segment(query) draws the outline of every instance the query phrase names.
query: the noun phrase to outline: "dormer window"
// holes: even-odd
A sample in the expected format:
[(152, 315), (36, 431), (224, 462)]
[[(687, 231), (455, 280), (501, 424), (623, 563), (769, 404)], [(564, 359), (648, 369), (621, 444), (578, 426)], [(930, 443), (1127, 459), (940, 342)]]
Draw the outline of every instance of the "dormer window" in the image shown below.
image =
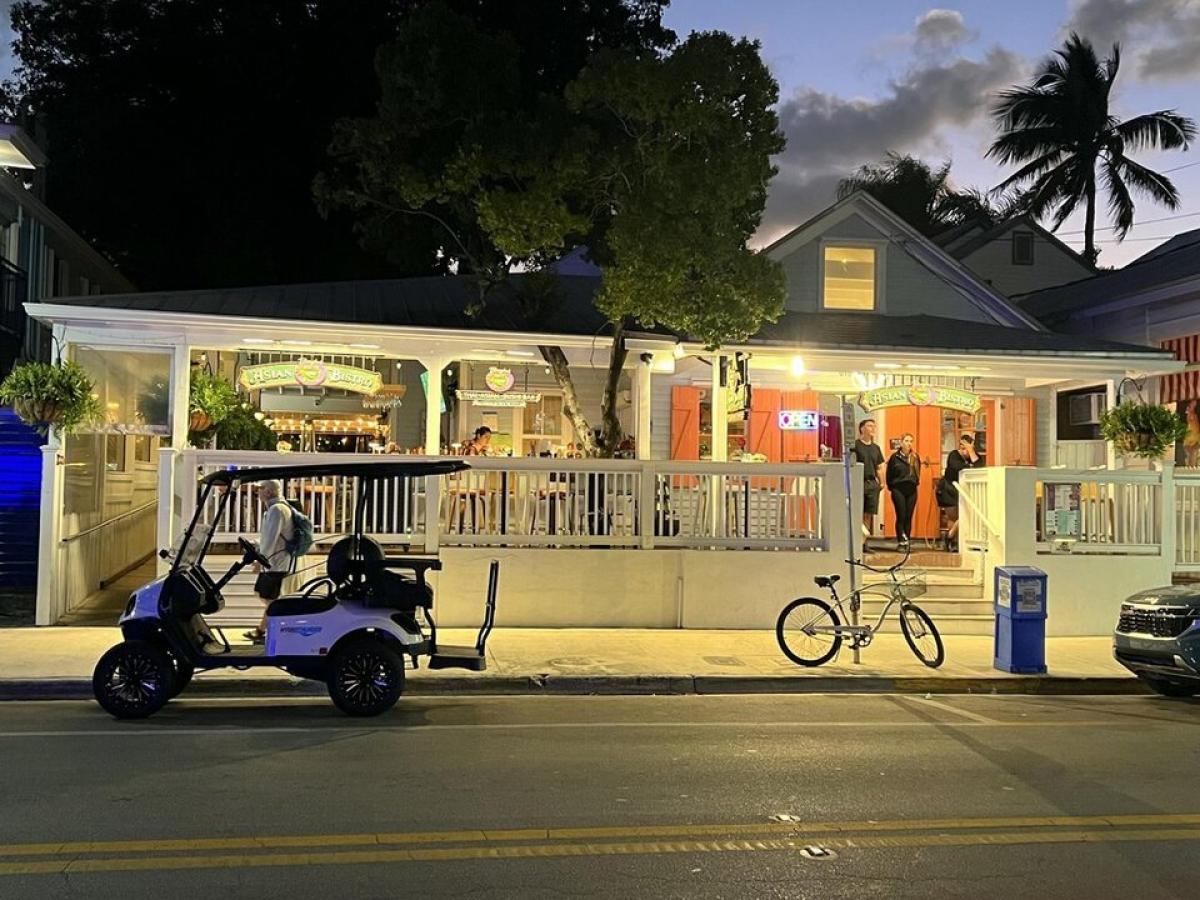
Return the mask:
[(823, 308), (831, 310), (873, 311), (877, 308), (877, 251), (875, 247), (824, 245), (823, 250)]
[(1013, 265), (1032, 266), (1034, 263), (1034, 251), (1035, 237), (1032, 232), (1016, 231), (1012, 233), (1012, 261)]

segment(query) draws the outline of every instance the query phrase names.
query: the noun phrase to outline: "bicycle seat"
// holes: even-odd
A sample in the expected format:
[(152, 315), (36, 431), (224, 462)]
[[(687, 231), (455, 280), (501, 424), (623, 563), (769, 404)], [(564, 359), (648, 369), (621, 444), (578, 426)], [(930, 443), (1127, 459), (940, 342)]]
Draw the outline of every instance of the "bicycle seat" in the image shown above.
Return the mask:
[(818, 576), (814, 578), (814, 581), (817, 586), (823, 588), (831, 588), (840, 580), (840, 576), (835, 574), (830, 576)]

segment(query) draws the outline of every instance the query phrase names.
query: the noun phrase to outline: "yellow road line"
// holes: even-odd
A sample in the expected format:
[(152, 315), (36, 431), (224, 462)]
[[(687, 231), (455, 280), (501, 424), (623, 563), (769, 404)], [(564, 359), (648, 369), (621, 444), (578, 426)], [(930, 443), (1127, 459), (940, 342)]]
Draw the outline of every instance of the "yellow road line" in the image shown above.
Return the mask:
[[(0, 876), (177, 870), (186, 869), (227, 869), (456, 861), (488, 859), (498, 860), (629, 855), (781, 851), (796, 851), (813, 842), (805, 836), (788, 839), (747, 839), (596, 843), (569, 843), (483, 846), (444, 848), (312, 852), (308, 853), (246, 854), (53, 860), (0, 864)], [(1200, 841), (1200, 829), (1167, 829), (1124, 829), (1035, 831), (935, 834), (851, 835), (820, 839), (820, 845), (837, 850), (927, 847), (1003, 846), (1043, 844), (1186, 841)]]
[(106, 853), (295, 849), (304, 848), (446, 844), (496, 844), (506, 842), (620, 839), (738, 837), (807, 834), (827, 834), (1030, 828), (1090, 828), (1095, 829), (1156, 826), (1200, 826), (1200, 813), (1172, 813), (1083, 816), (1045, 816), (915, 819), (832, 822), (783, 822), (645, 825), (507, 829), (475, 829), (450, 831), (242, 837), (34, 843), (0, 845), (0, 857), (49, 856), (73, 856)]

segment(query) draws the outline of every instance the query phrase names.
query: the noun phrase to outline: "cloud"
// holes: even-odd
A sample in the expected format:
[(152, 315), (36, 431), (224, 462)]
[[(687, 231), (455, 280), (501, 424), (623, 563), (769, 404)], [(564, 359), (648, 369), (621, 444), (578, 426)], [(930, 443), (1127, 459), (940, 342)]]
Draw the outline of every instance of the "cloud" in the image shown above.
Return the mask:
[[(1020, 80), (1025, 66), (1021, 56), (996, 46), (978, 60), (959, 57), (943, 63), (917, 62), (906, 74), (890, 82), (886, 94), (878, 99), (849, 98), (807, 87), (800, 88), (779, 106), (780, 123), (789, 141), (786, 150), (775, 160), (780, 170), (773, 183), (761, 232), (765, 240), (804, 220), (834, 199), (837, 181), (864, 163), (880, 160), (887, 152), (936, 153), (944, 144), (944, 133), (949, 129), (974, 127), (986, 121), (990, 98), (996, 90)], [(928, 25), (929, 13), (918, 20), (917, 29)], [(945, 20), (937, 25), (945, 35)]]
[(917, 19), (914, 31), (915, 45), (919, 51), (931, 52), (944, 51), (957, 47), (974, 39), (978, 34), (968, 29), (961, 13), (955, 10), (939, 9), (935, 8), (928, 11)]
[(1146, 80), (1186, 78), (1200, 72), (1200, 0), (1076, 0), (1063, 31), (1076, 31), (1093, 42), (1102, 55), (1106, 55), (1112, 43), (1121, 42), (1124, 58), (1133, 60), (1135, 73)]

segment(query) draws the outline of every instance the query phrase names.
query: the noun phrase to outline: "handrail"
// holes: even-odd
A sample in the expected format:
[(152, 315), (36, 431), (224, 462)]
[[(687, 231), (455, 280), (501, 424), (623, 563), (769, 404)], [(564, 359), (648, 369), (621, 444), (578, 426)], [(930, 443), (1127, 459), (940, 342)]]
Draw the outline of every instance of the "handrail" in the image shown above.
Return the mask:
[(1004, 545), (1004, 539), (1001, 533), (982, 510), (978, 507), (974, 501), (969, 495), (962, 491), (958, 482), (953, 482), (954, 487), (960, 500), (964, 500), (973, 513), (982, 521), (987, 529), (997, 541), (1003, 550)]
[(152, 500), (136, 508), (127, 511), (87, 529), (62, 539), (60, 543), (67, 544), (105, 528), (111, 525), (149, 509), (157, 507), (157, 500)]

